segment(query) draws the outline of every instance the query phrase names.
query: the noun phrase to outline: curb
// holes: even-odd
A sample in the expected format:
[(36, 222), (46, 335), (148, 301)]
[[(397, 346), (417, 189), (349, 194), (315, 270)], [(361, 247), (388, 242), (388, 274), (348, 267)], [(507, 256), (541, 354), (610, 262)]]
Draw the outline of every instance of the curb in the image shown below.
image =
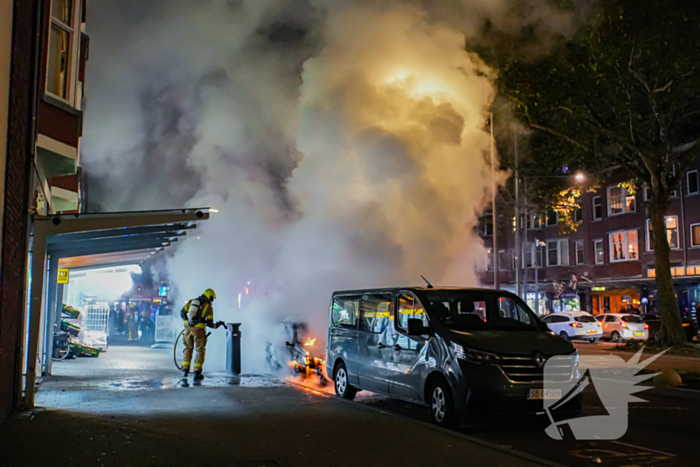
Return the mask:
[(414, 419), (405, 415), (352, 401), (342, 399), (335, 397), (330, 393), (313, 388), (309, 388), (296, 382), (280, 379), (279, 380), (292, 386), (312, 391), (324, 397), (335, 400), (378, 413), (384, 415), (389, 415), (414, 424), (433, 429), (469, 442), (514, 456), (532, 462), (542, 465), (552, 467), (565, 467), (564, 465), (532, 455), (501, 445), (483, 440), (426, 422)]

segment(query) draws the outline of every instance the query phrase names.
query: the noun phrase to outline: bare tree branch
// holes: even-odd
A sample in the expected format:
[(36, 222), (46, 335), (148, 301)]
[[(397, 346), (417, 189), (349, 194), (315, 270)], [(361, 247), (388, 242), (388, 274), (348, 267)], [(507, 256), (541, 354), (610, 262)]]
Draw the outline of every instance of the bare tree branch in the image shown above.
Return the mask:
[(575, 138), (574, 138), (563, 132), (554, 128), (534, 122), (530, 119), (529, 123), (532, 128), (538, 129), (549, 133), (565, 140), (571, 144), (583, 150), (588, 152), (592, 152), (592, 150), (589, 146)]
[(700, 142), (700, 138), (695, 139), (695, 140), (673, 147), (672, 152), (676, 154), (680, 154), (685, 153), (696, 147)]

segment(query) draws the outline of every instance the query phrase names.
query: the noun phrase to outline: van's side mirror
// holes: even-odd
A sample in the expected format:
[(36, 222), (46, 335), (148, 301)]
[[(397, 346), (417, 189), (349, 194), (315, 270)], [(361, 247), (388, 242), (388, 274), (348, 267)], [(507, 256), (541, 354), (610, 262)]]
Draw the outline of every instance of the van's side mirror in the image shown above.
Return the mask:
[(425, 335), (430, 333), (430, 328), (424, 325), (423, 320), (414, 318), (408, 320), (408, 334), (412, 336), (416, 336)]

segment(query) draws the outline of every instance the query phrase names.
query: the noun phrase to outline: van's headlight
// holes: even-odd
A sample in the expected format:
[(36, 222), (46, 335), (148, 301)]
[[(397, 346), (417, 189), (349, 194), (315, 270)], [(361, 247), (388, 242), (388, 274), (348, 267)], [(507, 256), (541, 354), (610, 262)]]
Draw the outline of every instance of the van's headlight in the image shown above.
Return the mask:
[(497, 363), (499, 359), (498, 355), (473, 349), (464, 349), (464, 347), (458, 344), (452, 343), (453, 349), (457, 358), (471, 363), (480, 364), (490, 364)]

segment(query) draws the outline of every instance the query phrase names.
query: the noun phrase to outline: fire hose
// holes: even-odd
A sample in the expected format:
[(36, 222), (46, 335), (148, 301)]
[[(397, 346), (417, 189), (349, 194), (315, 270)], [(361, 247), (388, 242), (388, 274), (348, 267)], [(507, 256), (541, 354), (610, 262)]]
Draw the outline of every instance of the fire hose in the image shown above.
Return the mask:
[[(178, 370), (182, 371), (182, 366), (178, 360), (178, 346), (181, 339), (182, 339), (185, 332), (184, 328), (179, 334), (176, 339), (174, 343), (173, 352), (174, 363)], [(222, 326), (226, 329), (228, 328), (225, 322), (220, 321), (216, 324)], [(211, 331), (206, 334), (207, 339), (211, 335)]]

